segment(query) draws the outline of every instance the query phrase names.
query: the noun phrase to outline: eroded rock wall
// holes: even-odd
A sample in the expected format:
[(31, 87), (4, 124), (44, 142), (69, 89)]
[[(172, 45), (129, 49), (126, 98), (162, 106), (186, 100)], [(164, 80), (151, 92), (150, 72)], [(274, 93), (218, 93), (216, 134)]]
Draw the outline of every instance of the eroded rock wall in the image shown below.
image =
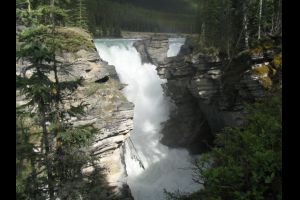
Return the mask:
[[(124, 162), (123, 146), (133, 128), (133, 109), (134, 105), (127, 100), (121, 91), (124, 86), (120, 82), (114, 67), (102, 60), (95, 48), (89, 50), (81, 49), (76, 52), (65, 52), (56, 58), (66, 65), (71, 64), (66, 73), (65, 68), (58, 68), (59, 80), (74, 80), (82, 77), (84, 81), (83, 85), (76, 90), (72, 97), (71, 101), (66, 102), (65, 106), (77, 105), (83, 102), (88, 104), (85, 117), (77, 118), (74, 117), (70, 119), (74, 126), (93, 123), (99, 130), (92, 144), (88, 149), (95, 157), (99, 166), (105, 169), (103, 172), (105, 176), (108, 190), (103, 191), (104, 198), (110, 200), (125, 199), (129, 200), (134, 198), (131, 195), (130, 190), (126, 182), (126, 172)], [(16, 73), (31, 77), (32, 71), (24, 69), (31, 64), (21, 59), (17, 64)], [(25, 103), (23, 96), (17, 96), (17, 105)], [(94, 168), (87, 168), (83, 171), (87, 173), (91, 172)], [(84, 36), (91, 40), (90, 36), (84, 32)], [(49, 74), (50, 78), (54, 79), (53, 74)], [(82, 30), (76, 30), (80, 35)], [(100, 185), (99, 190), (103, 190)]]
[[(135, 43), (135, 47), (141, 54), (145, 62), (151, 62), (157, 66), (157, 71), (160, 77), (167, 80), (167, 83), (163, 85), (165, 94), (171, 98), (176, 107), (170, 114), (170, 119), (164, 123), (162, 133), (162, 143), (172, 147), (186, 147), (193, 153), (199, 153), (205, 151), (211, 144), (215, 134), (227, 126), (238, 126), (245, 122), (245, 118), (244, 102), (253, 102), (265, 96), (275, 80), (280, 81), (281, 73), (281, 69), (274, 67), (273, 62), (276, 52), (262, 52), (258, 55), (248, 52), (242, 52), (235, 58), (229, 61), (215, 56), (201, 53), (194, 51), (194, 47), (190, 40), (186, 40), (185, 46), (183, 45), (179, 54), (175, 57), (166, 58), (168, 46), (167, 38), (155, 38), (154, 35), (151, 39), (143, 40)], [(157, 49), (157, 44), (163, 45)]]

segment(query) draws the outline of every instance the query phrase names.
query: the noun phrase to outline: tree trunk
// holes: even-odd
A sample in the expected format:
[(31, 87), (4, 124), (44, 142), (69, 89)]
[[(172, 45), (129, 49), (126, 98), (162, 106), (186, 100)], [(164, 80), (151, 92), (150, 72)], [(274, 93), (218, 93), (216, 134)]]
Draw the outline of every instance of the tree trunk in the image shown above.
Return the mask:
[(202, 31), (202, 35), (201, 33), (202, 37), (203, 45), (205, 45), (205, 22), (202, 23), (202, 29), (201, 27)]
[(31, 12), (31, 5), (30, 0), (27, 0), (28, 8), (28, 12)]
[(82, 0), (79, 0), (79, 25), (82, 29)]
[(275, 11), (275, 0), (273, 0), (272, 3), (273, 11), (272, 11), (271, 26), (271, 31), (270, 31), (272, 35), (274, 33), (274, 29), (275, 19), (276, 14)]
[(48, 180), (49, 198), (50, 200), (54, 200), (54, 182), (52, 166), (52, 162), (50, 156), (50, 152), (51, 150), (49, 141), (49, 137), (46, 125), (45, 108), (43, 104), (43, 102), (40, 103), (41, 115), (41, 123), (43, 135), (43, 142), (45, 146), (45, 161), (47, 173)]
[(261, 39), (261, 25), (262, 11), (263, 0), (260, 0), (259, 3), (259, 18), (258, 33), (258, 39)]
[(277, 15), (276, 26), (275, 30), (276, 34), (280, 34), (281, 36), (282, 22), (282, 9), (281, 11), (282, 7), (282, 1), (280, 0), (278, 0), (278, 8)]
[(244, 3), (243, 8), (243, 22), (244, 30), (244, 34), (245, 48), (248, 49), (249, 47), (249, 39), (248, 24), (248, 16), (247, 7), (246, 3)]
[[(51, 146), (49, 140), (49, 134), (48, 132), (46, 123), (47, 123), (46, 115), (47, 109), (44, 101), (43, 98), (41, 98), (38, 105), (40, 118), (41, 121), (40, 121), (42, 129), (42, 142), (44, 146), (45, 152), (45, 162), (47, 174), (47, 179), (49, 198), (51, 200), (55, 200), (54, 195), (54, 180), (52, 166), (52, 161), (50, 156), (51, 150)], [(37, 69), (38, 74), (42, 80), (42, 73), (39, 68), (38, 66)]]
[[(56, 118), (57, 128), (54, 133), (55, 137), (62, 128), (62, 124), (60, 120), (61, 118), (63, 121), (59, 106), (60, 105), (61, 97), (61, 87), (60, 89), (58, 74), (57, 69), (56, 62), (54, 62), (54, 69), (55, 81), (56, 93), (55, 100), (56, 114)], [(60, 144), (59, 140), (57, 138), (56, 143), (56, 149), (59, 148)], [(62, 105), (63, 107), (63, 104)]]
[[(50, 19), (53, 24), (54, 24), (54, 18), (53, 13), (50, 13)], [(55, 0), (50, 0), (50, 5), (52, 8), (55, 4)]]
[[(36, 190), (38, 190), (37, 179), (37, 175), (35, 165), (35, 160), (32, 154), (30, 157), (30, 163), (32, 171), (31, 174), (31, 179), (33, 187), (33, 190), (31, 190), (32, 194), (31, 193), (30, 196), (32, 195), (33, 198), (36, 199), (38, 198)], [(24, 126), (23, 120), (21, 119), (20, 121), (22, 133), (23, 139), (23, 143), (27, 145), (29, 144), (29, 134)]]
[(32, 181), (34, 189), (34, 194), (32, 194), (32, 195), (34, 199), (38, 199), (38, 193), (36, 192), (38, 189), (37, 179), (37, 175), (35, 165), (35, 161), (33, 157), (31, 156), (30, 160), (30, 164), (32, 169), (31, 178), (32, 176)]
[(227, 59), (230, 59), (231, 56), (230, 51), (230, 42), (228, 39), (227, 44)]

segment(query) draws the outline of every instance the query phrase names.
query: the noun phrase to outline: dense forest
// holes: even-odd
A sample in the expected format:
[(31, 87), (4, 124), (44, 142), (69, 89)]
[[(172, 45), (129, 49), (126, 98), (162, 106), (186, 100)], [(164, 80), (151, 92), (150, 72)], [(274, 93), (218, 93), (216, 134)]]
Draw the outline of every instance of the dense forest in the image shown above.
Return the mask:
[(181, 0), (166, 0), (160, 1), (156, 0), (152, 1), (124, 0), (115, 0), (111, 1), (107, 0), (86, 0), (86, 4), (89, 11), (88, 17), (89, 19), (91, 32), (98, 36), (118, 36), (120, 30), (148, 32), (174, 32), (195, 33), (196, 29), (195, 23), (196, 11), (195, 3)]
[[(225, 0), (221, 1), (217, 0), (204, 1), (200, 0), (198, 2), (197, 27), (200, 34), (199, 43), (201, 47), (199, 48), (212, 47), (217, 47), (221, 54), (225, 54), (229, 57), (236, 55), (239, 51), (253, 47), (258, 45), (258, 43), (268, 39), (275, 39), (280, 40), (282, 32), (282, 23), (281, 18), (282, 0), (246, 0), (242, 1), (230, 0)], [(280, 44), (280, 41), (275, 41), (279, 44)]]
[[(195, 33), (196, 29), (195, 21), (196, 13), (196, 4), (192, 1), (177, 0), (149, 1), (125, 0), (66, 0), (59, 3), (65, 10), (69, 17), (66, 20), (66, 24), (70, 25), (74, 25), (86, 28), (96, 37), (121, 37), (121, 30), (128, 31), (157, 32), (172, 32)], [(41, 1), (33, 0), (31, 2), (32, 6), (36, 6), (41, 2), (45, 3), (48, 1)], [(20, 7), (23, 1), (17, 2)]]

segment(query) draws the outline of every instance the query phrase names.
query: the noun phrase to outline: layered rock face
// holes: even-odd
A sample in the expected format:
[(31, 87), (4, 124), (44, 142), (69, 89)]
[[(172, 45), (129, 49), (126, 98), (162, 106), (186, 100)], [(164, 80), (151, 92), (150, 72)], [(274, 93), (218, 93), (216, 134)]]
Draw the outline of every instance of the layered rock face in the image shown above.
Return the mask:
[(149, 40), (140, 41), (135, 44), (136, 49), (141, 53), (146, 62), (151, 62), (157, 66), (158, 75), (162, 78), (167, 79), (164, 89), (166, 95), (171, 97), (176, 107), (170, 114), (170, 119), (164, 123), (162, 134), (163, 134), (162, 143), (172, 147), (186, 147), (193, 153), (199, 153), (205, 151), (212, 141), (215, 133), (221, 130), (226, 126), (235, 126), (243, 124), (245, 115), (244, 106), (244, 102), (253, 102), (263, 97), (271, 87), (275, 79), (280, 80), (281, 69), (275, 69), (272, 63), (274, 58), (275, 52), (263, 53), (257, 55), (249, 54), (249, 52), (243, 52), (231, 61), (222, 60), (218, 57), (194, 52), (194, 48), (189, 39), (183, 46), (179, 54), (175, 57), (166, 58), (167, 51), (167, 47), (156, 48), (156, 42), (166, 46), (167, 38), (162, 43), (161, 38), (157, 39), (154, 37)]
[(204, 149), (206, 144), (205, 141), (210, 140), (210, 134), (198, 134), (203, 130), (206, 132), (210, 133), (209, 127), (199, 108), (197, 100), (188, 89), (187, 86), (194, 73), (194, 70), (187, 61), (186, 56), (167, 57), (167, 53), (169, 45), (168, 38), (164, 37), (153, 37), (149, 39), (136, 42), (134, 45), (144, 59), (144, 62), (150, 62), (157, 66), (158, 75), (163, 79), (167, 79), (167, 83), (163, 85), (165, 95), (171, 97), (171, 101), (176, 107), (175, 109), (171, 110), (170, 119), (164, 122), (162, 131), (163, 137), (161, 141), (164, 144), (171, 147), (185, 147), (196, 153)]
[[(106, 199), (131, 199), (130, 191), (126, 183), (126, 169), (123, 161), (124, 159), (123, 146), (125, 141), (130, 135), (130, 133), (133, 128), (133, 104), (127, 101), (121, 91), (124, 86), (120, 83), (114, 67), (101, 60), (97, 52), (85, 52), (81, 51), (80, 53), (82, 56), (78, 64), (75, 65), (75, 73), (84, 77), (86, 82), (83, 87), (79, 88), (76, 95), (77, 102), (80, 99), (89, 104), (87, 110), (85, 119), (74, 119), (74, 125), (93, 122), (96, 128), (100, 130), (96, 137), (90, 150), (97, 159), (98, 164), (105, 169), (104, 173), (108, 184), (112, 189), (112, 190), (107, 191)], [(87, 172), (93, 169), (85, 169)]]
[[(129, 200), (134, 198), (131, 195), (130, 190), (126, 182), (126, 172), (124, 163), (123, 146), (130, 133), (133, 128), (133, 104), (128, 101), (123, 95), (121, 89), (125, 87), (120, 83), (114, 67), (109, 65), (99, 57), (96, 47), (94, 50), (87, 50), (81, 49), (74, 53), (64, 53), (56, 58), (66, 64), (73, 64), (66, 75), (63, 71), (63, 69), (59, 69), (59, 80), (72, 80), (81, 77), (85, 80), (83, 86), (78, 88), (74, 94), (71, 102), (66, 103), (66, 106), (73, 105), (77, 105), (82, 101), (89, 104), (86, 111), (86, 116), (81, 118), (72, 118), (71, 121), (75, 126), (94, 123), (95, 127), (99, 129), (99, 133), (97, 133), (92, 145), (88, 150), (95, 156), (100, 167), (104, 168), (104, 173), (108, 185), (107, 190), (100, 188), (98, 189), (103, 191), (103, 196), (109, 200), (125, 199)], [(25, 61), (21, 61), (17, 63), (17, 74), (22, 73), (24, 68), (29, 64)], [(17, 104), (24, 104), (23, 97), (17, 96)], [(92, 168), (87, 168), (83, 170), (87, 173), (92, 172)], [(24, 75), (29, 77), (32, 72), (28, 71)], [(50, 78), (53, 78), (50, 73)]]
[(149, 62), (157, 66), (158, 65), (162, 62), (164, 61), (164, 60), (167, 56), (166, 52), (168, 51), (168, 37), (165, 35), (161, 35), (154, 37), (150, 37), (141, 41), (139, 41), (135, 42), (134, 46), (140, 54), (142, 59), (142, 62), (145, 63)]

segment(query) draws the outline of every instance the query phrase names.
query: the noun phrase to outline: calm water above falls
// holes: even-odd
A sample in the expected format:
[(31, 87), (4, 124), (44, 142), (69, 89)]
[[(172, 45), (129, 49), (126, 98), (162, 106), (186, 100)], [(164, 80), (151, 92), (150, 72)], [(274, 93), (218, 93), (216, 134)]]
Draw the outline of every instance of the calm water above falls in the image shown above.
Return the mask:
[[(164, 199), (163, 189), (170, 191), (174, 191), (179, 189), (184, 192), (188, 192), (196, 190), (200, 187), (192, 181), (191, 160), (192, 158), (186, 150), (182, 149), (170, 149), (159, 142), (160, 138), (161, 123), (168, 119), (170, 105), (168, 100), (164, 95), (161, 85), (165, 80), (160, 79), (155, 69), (156, 67), (151, 64), (142, 64), (141, 59), (139, 54), (133, 46), (135, 40), (123, 39), (97, 39), (95, 43), (101, 58), (110, 64), (114, 65), (122, 83), (129, 84), (123, 91), (128, 100), (134, 103), (134, 129), (131, 135), (131, 141), (129, 140), (125, 143), (126, 149), (125, 159), (128, 176), (127, 182), (131, 190), (135, 200), (160, 200)], [(180, 39), (170, 39), (170, 46), (167, 57), (176, 56), (184, 40)]]

